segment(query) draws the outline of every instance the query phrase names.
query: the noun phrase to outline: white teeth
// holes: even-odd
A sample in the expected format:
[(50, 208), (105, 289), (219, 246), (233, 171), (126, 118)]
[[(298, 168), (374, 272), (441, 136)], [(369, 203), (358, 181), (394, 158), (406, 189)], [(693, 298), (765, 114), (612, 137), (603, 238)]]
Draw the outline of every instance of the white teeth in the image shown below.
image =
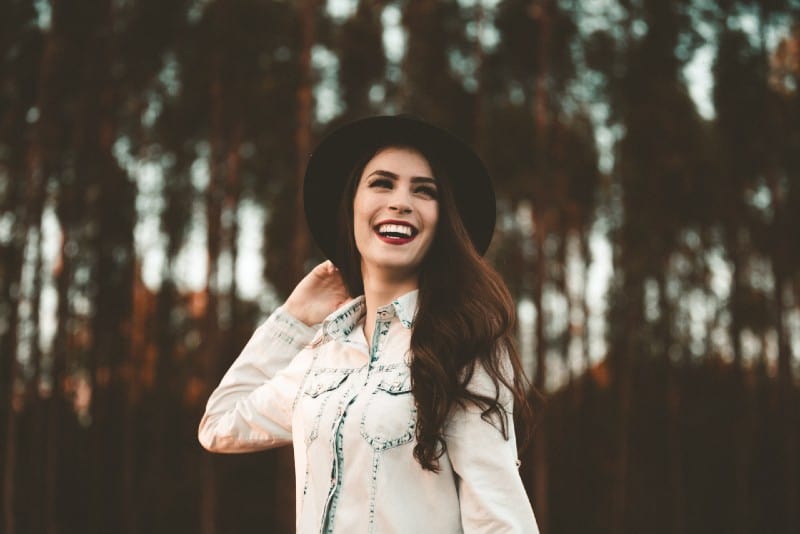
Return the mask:
[(411, 237), (412, 233), (412, 228), (408, 226), (395, 224), (383, 224), (378, 227), (378, 232), (382, 234), (400, 234)]

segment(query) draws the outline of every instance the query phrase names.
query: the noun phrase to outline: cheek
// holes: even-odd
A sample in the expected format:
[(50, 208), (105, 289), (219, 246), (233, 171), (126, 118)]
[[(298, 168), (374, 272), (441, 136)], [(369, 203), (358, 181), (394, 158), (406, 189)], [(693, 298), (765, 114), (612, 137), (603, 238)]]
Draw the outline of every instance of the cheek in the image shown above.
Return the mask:
[(424, 218), (426, 226), (435, 234), (437, 228), (439, 216), (439, 208), (438, 203), (434, 203), (425, 213)]
[(369, 236), (371, 229), (363, 222), (357, 223), (354, 226), (354, 239), (356, 247), (359, 251), (362, 251), (363, 246)]
[(363, 196), (357, 194), (354, 200), (353, 209), (353, 222), (354, 236), (357, 243), (371, 232), (369, 203), (367, 201)]

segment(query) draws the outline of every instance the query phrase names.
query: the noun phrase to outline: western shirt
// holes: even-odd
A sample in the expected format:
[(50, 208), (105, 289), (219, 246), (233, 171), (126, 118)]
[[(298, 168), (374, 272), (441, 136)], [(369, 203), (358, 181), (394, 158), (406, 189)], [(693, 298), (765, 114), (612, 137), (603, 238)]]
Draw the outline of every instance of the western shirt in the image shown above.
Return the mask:
[[(328, 316), (322, 324), (310, 328), (280, 307), (258, 328), (210, 397), (197, 434), (201, 443), (209, 451), (231, 453), (261, 450), (292, 443), (295, 458), (297, 531), (303, 533), (538, 533), (534, 514), (519, 475), (510, 390), (501, 387), (499, 397), (507, 414), (509, 440), (495, 426), (482, 419), (480, 409), (470, 404), (454, 408), (443, 429), (446, 450), (439, 460), (440, 472), (425, 471), (414, 457), (416, 412), (410, 381), (410, 340), (417, 303), (417, 289), (378, 309), (371, 347), (367, 343), (363, 328), (366, 307), (363, 296), (353, 299)], [(495, 387), (483, 368), (477, 366), (468, 388), (495, 397)]]

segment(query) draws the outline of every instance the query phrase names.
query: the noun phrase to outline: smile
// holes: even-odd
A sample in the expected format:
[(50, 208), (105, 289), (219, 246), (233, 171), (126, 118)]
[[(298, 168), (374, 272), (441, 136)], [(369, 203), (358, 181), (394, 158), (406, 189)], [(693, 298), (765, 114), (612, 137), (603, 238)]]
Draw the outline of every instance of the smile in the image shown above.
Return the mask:
[(413, 240), (419, 232), (415, 227), (407, 223), (398, 221), (382, 222), (375, 226), (374, 230), (380, 239), (385, 242), (393, 244), (404, 244)]

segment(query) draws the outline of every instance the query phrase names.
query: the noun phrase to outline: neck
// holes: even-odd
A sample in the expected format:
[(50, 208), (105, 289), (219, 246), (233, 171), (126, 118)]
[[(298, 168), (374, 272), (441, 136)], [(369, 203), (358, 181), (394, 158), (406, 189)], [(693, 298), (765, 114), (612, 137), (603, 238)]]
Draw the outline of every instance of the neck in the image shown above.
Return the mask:
[(400, 296), (418, 288), (418, 277), (416, 273), (412, 276), (398, 276), (397, 274), (375, 269), (369, 269), (362, 265), (362, 272), (366, 310), (364, 329), (367, 341), (371, 345), (377, 312), (377, 309), (390, 303)]

